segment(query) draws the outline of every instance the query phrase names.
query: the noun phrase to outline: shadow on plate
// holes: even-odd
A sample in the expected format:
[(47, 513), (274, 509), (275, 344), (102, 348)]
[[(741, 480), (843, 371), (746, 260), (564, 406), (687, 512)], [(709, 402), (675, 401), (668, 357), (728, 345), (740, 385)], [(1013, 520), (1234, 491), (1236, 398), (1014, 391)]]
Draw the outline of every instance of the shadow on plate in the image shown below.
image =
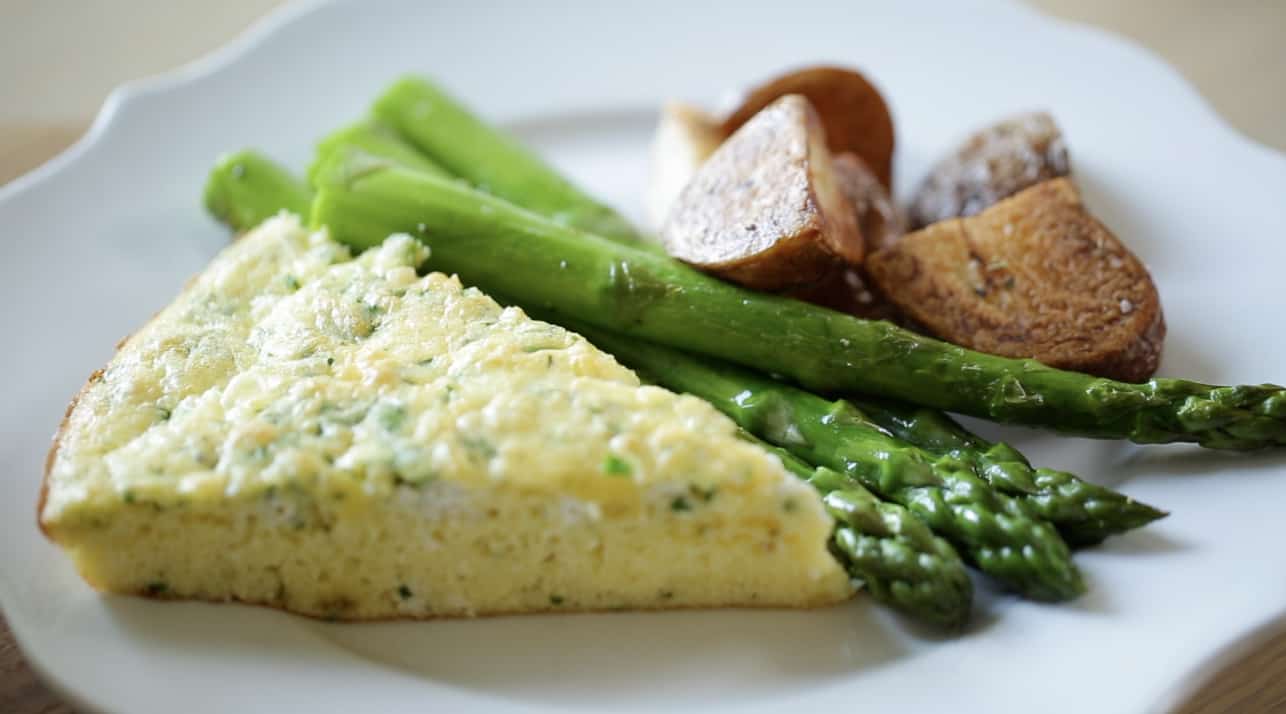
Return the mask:
[(1162, 446), (1134, 447), (1115, 465), (1125, 479), (1144, 477), (1192, 477), (1217, 476), (1230, 467), (1237, 467), (1241, 480), (1274, 472), (1279, 474), (1286, 465), (1286, 451), (1275, 449), (1246, 453), (1211, 450), (1192, 445), (1169, 445)]
[(1140, 555), (1158, 555), (1178, 553), (1189, 549), (1193, 546), (1187, 542), (1176, 539), (1156, 529), (1143, 528), (1110, 538), (1103, 543), (1081, 551), (1133, 557)]
[[(648, 709), (697, 700), (723, 704), (800, 693), (834, 682), (849, 680), (925, 649), (949, 646), (948, 637), (919, 628), (862, 597), (845, 605), (808, 611), (728, 610), (524, 616), (422, 622), (326, 623), (251, 606), (149, 601), (125, 597), (108, 597), (105, 606), (122, 631), (159, 656), (212, 658), (253, 663), (254, 667), (325, 671), (345, 665), (377, 664), (442, 685), (508, 699), (567, 708), (601, 708), (605, 701)], [(994, 619), (977, 608), (966, 638), (990, 626)]]
[(811, 611), (698, 611), (502, 617), (412, 624), (314, 625), (322, 636), (357, 655), (441, 683), (525, 701), (541, 701), (560, 706), (601, 707), (604, 701), (630, 702), (632, 706), (657, 707), (681, 696), (684, 702), (705, 699), (712, 704), (810, 690), (829, 680), (846, 679), (913, 653), (913, 634), (894, 618), (863, 599), (843, 606)]

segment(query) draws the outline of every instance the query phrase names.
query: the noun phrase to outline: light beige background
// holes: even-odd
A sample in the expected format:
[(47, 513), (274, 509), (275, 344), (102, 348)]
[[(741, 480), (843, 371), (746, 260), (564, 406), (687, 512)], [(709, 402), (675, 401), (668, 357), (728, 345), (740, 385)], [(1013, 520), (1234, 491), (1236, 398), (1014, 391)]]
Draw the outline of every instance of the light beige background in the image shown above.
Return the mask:
[[(88, 123), (111, 88), (124, 81), (170, 69), (214, 49), (281, 2), (273, 0), (0, 0), (0, 153), (10, 151), (10, 167), (15, 164), (13, 153), (31, 142), (31, 134), (71, 138)], [(1186, 75), (1231, 124), (1258, 141), (1286, 152), (1286, 0), (1027, 0), (1044, 11), (1127, 35), (1156, 51)]]
[[(39, 164), (81, 135), (111, 88), (124, 81), (170, 69), (218, 47), (276, 5), (280, 0), (0, 0), (0, 184)], [(1259, 142), (1286, 152), (1286, 0), (1027, 0), (1044, 11), (1132, 37), (1176, 66), (1232, 125)], [(1228, 667), (1182, 708), (1181, 714), (1286, 711), (1286, 634), (1276, 636)], [(37, 680), (23, 661), (0, 617), (0, 712), (19, 714), (67, 714), (72, 710)]]

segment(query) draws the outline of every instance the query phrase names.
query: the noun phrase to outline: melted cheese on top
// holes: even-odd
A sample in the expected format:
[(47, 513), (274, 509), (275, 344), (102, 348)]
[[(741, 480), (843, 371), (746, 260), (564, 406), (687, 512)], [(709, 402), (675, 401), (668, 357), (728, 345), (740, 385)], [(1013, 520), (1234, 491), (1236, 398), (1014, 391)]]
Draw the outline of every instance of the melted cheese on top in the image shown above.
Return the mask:
[(87, 386), (72, 414), (50, 471), (44, 521), (65, 523), (89, 518), (111, 503), (192, 504), (299, 487), (353, 505), (387, 498), (400, 487), (450, 482), (469, 488), (505, 486), (566, 496), (589, 509), (633, 510), (660, 497), (677, 511), (695, 506), (717, 492), (770, 491), (795, 518), (827, 519), (812, 489), (786, 474), (776, 458), (736, 438), (733, 423), (702, 400), (639, 384), (637, 376), (572, 332), (528, 317), (443, 274), (418, 275), (429, 250), (407, 236), (396, 236), (355, 258), (323, 232), (308, 232), (283, 214), (228, 248), (175, 302), (126, 343), (107, 369)]

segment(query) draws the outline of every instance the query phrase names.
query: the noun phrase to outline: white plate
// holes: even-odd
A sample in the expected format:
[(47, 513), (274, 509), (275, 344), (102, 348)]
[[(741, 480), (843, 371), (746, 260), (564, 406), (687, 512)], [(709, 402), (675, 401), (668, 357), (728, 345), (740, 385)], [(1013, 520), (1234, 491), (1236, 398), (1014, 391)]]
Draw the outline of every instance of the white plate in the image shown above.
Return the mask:
[(0, 373), (6, 375), (0, 444), (0, 604), (31, 660), (53, 683), (85, 707), (120, 712), (259, 712), (627, 710), (672, 708), (676, 711), (814, 709), (929, 711), (1135, 712), (1167, 706), (1240, 641), (1286, 610), (1286, 554), (1279, 545), (1280, 504), (1286, 501), (1283, 453), (1236, 457), (1181, 447), (1141, 448), (1004, 430), (1040, 462), (1068, 468), (1174, 510), (1170, 519), (1077, 557), (1093, 590), (1076, 604), (1043, 607), (984, 591), (969, 634), (941, 641), (859, 600), (827, 611), (776, 613), (704, 612), (515, 618), (415, 624), (329, 625), (249, 607), (154, 603), (95, 595), (34, 528), (33, 510), (44, 451), (67, 399), (121, 338), (164, 304), (227, 239), (198, 207), (204, 173), (219, 151), (254, 144), (300, 166), (314, 137), (358, 114), (386, 82), (403, 71), (430, 72), (488, 117), (509, 124), (593, 190), (637, 215), (652, 111), (663, 96), (712, 101), (726, 88), (792, 65), (827, 59), (866, 68), (885, 90), (898, 119), (898, 184), (904, 196), (931, 160), (973, 126), (1034, 106), (1051, 109), (1065, 128), (1088, 202), (1153, 267), (1171, 329), (1163, 372), (1219, 382), (1286, 381), (1281, 266), (1286, 255), (1286, 159), (1229, 131), (1174, 72), (1140, 50), (1110, 36), (1050, 20), (1019, 6), (969, 3), (817, 2), (689, 7), (679, 0), (616, 7), (584, 0), (554, 9), (484, 2), (451, 8), (404, 0), (297, 8), (277, 14), (223, 52), (172, 75), (114, 92), (87, 139), (48, 165), (0, 190), (0, 218), (7, 256), (0, 264)]

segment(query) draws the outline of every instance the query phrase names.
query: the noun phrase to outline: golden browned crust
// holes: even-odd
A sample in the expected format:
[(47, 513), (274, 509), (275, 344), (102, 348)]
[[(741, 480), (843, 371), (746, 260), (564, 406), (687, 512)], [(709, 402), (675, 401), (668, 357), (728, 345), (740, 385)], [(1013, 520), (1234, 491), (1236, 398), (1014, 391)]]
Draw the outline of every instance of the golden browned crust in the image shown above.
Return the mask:
[(728, 139), (702, 166), (681, 193), (660, 233), (670, 255), (724, 278), (756, 289), (777, 290), (810, 283), (832, 272), (837, 264), (855, 263), (863, 257), (862, 243), (853, 209), (835, 180), (823, 129), (815, 111), (804, 97), (790, 94), (773, 103)]
[[(83, 395), (98, 381), (102, 378), (104, 370), (100, 369), (94, 371), (69, 402), (59, 426), (53, 437), (50, 449), (46, 456), (36, 508), (37, 524), (42, 533), (51, 541), (55, 540), (42, 516), (48, 495), (50, 473), (69, 424), (70, 418)], [(117, 346), (118, 350), (129, 338), (124, 338)]]
[[(59, 426), (53, 437), (50, 449), (46, 456), (36, 508), (37, 524), (42, 533), (50, 540), (57, 541), (48, 528), (42, 516), (47, 499), (50, 473), (69, 424), (70, 418), (81, 399), (91, 386), (101, 379), (106, 367), (94, 371), (69, 402)], [(138, 332), (127, 334), (117, 342), (112, 360)], [(201, 275), (197, 273), (190, 276), (185, 282), (180, 292), (180, 296), (191, 289)], [(148, 322), (155, 320), (163, 311), (157, 311)], [(243, 233), (234, 237), (240, 238)]]
[[(69, 402), (59, 426), (53, 437), (50, 449), (46, 457), (36, 509), (38, 527), (49, 540), (56, 542), (55, 538), (48, 528), (42, 517), (47, 498), (50, 474), (73, 412), (86, 392), (97, 382), (101, 380), (106, 367), (94, 371)], [(117, 341), (112, 359), (120, 352), (137, 333), (132, 333)], [(180, 294), (187, 292), (199, 276), (193, 274), (185, 283)], [(149, 323), (160, 315), (159, 311), (154, 313)]]
[(835, 153), (852, 152), (861, 157), (872, 169), (886, 188), (891, 188), (892, 158), (894, 147), (894, 125), (886, 103), (877, 89), (859, 72), (837, 67), (820, 66), (805, 68), (784, 74), (750, 90), (739, 107), (729, 114), (722, 124), (725, 135), (730, 135), (778, 98), (788, 94), (799, 94), (807, 98), (816, 109), (824, 127), (830, 149)]
[(1085, 209), (1071, 180), (1061, 177), (1026, 189), (973, 217), (943, 221), (906, 236), (892, 246), (871, 255), (865, 266), (877, 288), (906, 315), (935, 336), (976, 350), (1009, 357), (1032, 357), (1048, 365), (1129, 381), (1145, 380), (1156, 371), (1160, 359), (1165, 328), (1158, 292), (1145, 266), (1104, 226)]

